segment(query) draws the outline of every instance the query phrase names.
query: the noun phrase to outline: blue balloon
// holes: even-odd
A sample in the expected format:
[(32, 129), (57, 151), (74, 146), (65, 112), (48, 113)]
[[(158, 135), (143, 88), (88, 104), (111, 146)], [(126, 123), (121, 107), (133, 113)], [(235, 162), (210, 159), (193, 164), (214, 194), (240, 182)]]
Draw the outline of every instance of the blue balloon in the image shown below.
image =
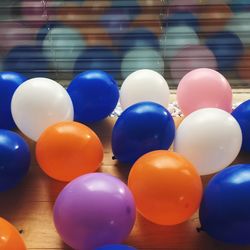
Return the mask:
[(167, 17), (164, 21), (164, 26), (168, 27), (175, 26), (189, 26), (195, 29), (196, 30), (198, 30), (199, 26), (199, 22), (197, 17), (194, 16), (191, 12), (185, 11), (177, 11), (179, 12), (172, 13), (168, 16)]
[(247, 100), (241, 104), (232, 112), (232, 116), (237, 120), (241, 128), (242, 134), (242, 140), (243, 138), (241, 150), (246, 152), (250, 152), (250, 100)]
[(216, 58), (218, 65), (219, 70), (224, 71), (232, 71), (243, 53), (243, 46), (241, 42), (241, 41), (237, 35), (229, 31), (224, 31), (222, 32), (218, 32), (214, 34), (214, 35), (207, 39), (206, 44), (208, 47), (214, 54)]
[(13, 48), (7, 55), (4, 60), (3, 65), (5, 71), (12, 71), (24, 74), (26, 76), (29, 78), (38, 77), (47, 77), (49, 72), (49, 64), (46, 58), (44, 57), (43, 52), (41, 47), (37, 46), (18, 46), (14, 48)]
[(69, 86), (67, 90), (72, 100), (74, 108), (74, 119), (79, 122), (86, 123), (90, 123), (98, 121), (103, 119), (107, 117), (115, 108), (119, 99), (119, 90), (117, 84), (113, 78), (105, 72), (96, 70), (91, 70), (82, 73), (76, 76), (72, 81)]
[(250, 164), (238, 164), (225, 169), (211, 179), (207, 186), (201, 203), (200, 212), (201, 229), (207, 232), (211, 236), (218, 240), (235, 244), (250, 244), (250, 201), (249, 197), (250, 189)]
[(75, 74), (78, 74), (86, 70), (101, 70), (106, 72), (110, 74), (116, 79), (120, 79), (120, 74), (121, 60), (116, 53), (112, 50), (111, 49), (99, 46), (94, 46), (88, 48), (82, 52), (75, 62), (74, 71)]
[(115, 245), (108, 245), (101, 247), (96, 248), (95, 250), (136, 250), (136, 248), (129, 246), (117, 244)]
[(24, 76), (20, 74), (13, 72), (0, 72), (0, 128), (3, 129), (12, 129), (16, 127), (16, 126), (11, 113), (11, 102), (13, 94), (20, 84), (21, 84), (28, 79)]
[(171, 114), (161, 105), (151, 102), (141, 102), (131, 106), (124, 111), (118, 119), (113, 129), (112, 136), (112, 149), (115, 158), (124, 163), (132, 164), (140, 157), (146, 153), (156, 150), (168, 150), (173, 141), (175, 134), (175, 125)]
[(119, 45), (120, 49), (123, 53), (131, 49), (131, 48), (140, 49), (144, 49), (149, 47), (154, 49), (159, 50), (159, 41), (156, 35), (148, 29), (146, 28), (136, 28), (124, 33), (120, 40)]
[(13, 188), (21, 182), (21, 181), (26, 175), (29, 169), (30, 161), (30, 152), (29, 148), (27, 144), (21, 136), (14, 132), (7, 130), (0, 129), (0, 192), (5, 191)]

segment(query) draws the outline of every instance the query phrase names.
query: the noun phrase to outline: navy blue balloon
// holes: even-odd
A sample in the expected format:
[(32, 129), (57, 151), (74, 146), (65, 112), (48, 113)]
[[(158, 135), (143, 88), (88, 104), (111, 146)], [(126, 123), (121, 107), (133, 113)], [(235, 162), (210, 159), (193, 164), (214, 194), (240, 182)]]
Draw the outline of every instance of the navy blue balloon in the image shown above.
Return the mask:
[(242, 140), (243, 138), (242, 145), (242, 151), (246, 152), (250, 152), (250, 100), (247, 100), (241, 104), (232, 112), (232, 116), (237, 120), (241, 128), (242, 134)]
[(38, 77), (44, 77), (48, 76), (49, 68), (49, 64), (46, 58), (44, 57), (43, 52), (41, 47), (37, 46), (18, 46), (10, 50), (10, 51), (6, 56), (3, 62), (3, 66), (5, 71), (12, 71), (24, 74), (25, 76), (29, 78)]
[(29, 148), (27, 144), (21, 136), (14, 132), (8, 130), (4, 130), (0, 129), (0, 191), (6, 191), (17, 186), (26, 175), (29, 169), (30, 161), (30, 152)]
[(133, 164), (138, 158), (146, 153), (156, 150), (169, 149), (173, 141), (175, 134), (175, 125), (171, 114), (161, 105), (151, 102), (141, 102), (131, 106), (124, 111), (118, 119), (113, 129), (112, 136), (112, 147), (113, 153), (116, 159), (123, 163)]
[(28, 79), (24, 76), (20, 74), (13, 72), (0, 72), (0, 129), (12, 129), (16, 127), (16, 126), (11, 113), (11, 103), (12, 97), (15, 91), (23, 82), (27, 80)]
[(221, 32), (216, 33), (212, 36), (207, 39), (206, 44), (208, 47), (214, 54), (216, 58), (218, 65), (219, 70), (224, 71), (232, 71), (243, 53), (243, 47), (242, 43), (237, 35), (229, 31), (225, 31)]
[(148, 29), (146, 28), (136, 28), (124, 33), (120, 40), (119, 44), (120, 50), (124, 53), (132, 48), (140, 49), (144, 49), (150, 47), (154, 49), (159, 50), (159, 41), (156, 35)]
[(196, 30), (199, 28), (199, 22), (197, 17), (190, 12), (186, 11), (177, 11), (179, 12), (172, 13), (168, 16), (167, 17), (164, 21), (164, 25), (168, 27), (179, 26), (183, 26), (183, 25), (192, 27), (193, 28)]
[(116, 245), (108, 245), (101, 247), (96, 248), (95, 250), (136, 250), (136, 248), (130, 246), (122, 245), (114, 244)]
[(99, 46), (94, 46), (88, 48), (81, 53), (75, 62), (74, 71), (75, 74), (78, 74), (86, 70), (101, 70), (106, 72), (110, 74), (116, 79), (120, 79), (120, 74), (121, 60), (116, 53), (112, 50), (108, 48)]
[(74, 108), (74, 119), (79, 122), (84, 123), (90, 123), (98, 121), (103, 119), (107, 117), (115, 108), (119, 99), (119, 90), (117, 84), (113, 78), (108, 74), (102, 71), (95, 70), (91, 70), (82, 73), (76, 76), (72, 81), (69, 86), (67, 90), (72, 100)]
[(250, 244), (250, 201), (249, 197), (250, 191), (250, 164), (238, 164), (225, 169), (212, 178), (205, 190), (200, 209), (200, 215), (201, 229), (207, 232), (211, 237), (224, 242), (236, 244)]

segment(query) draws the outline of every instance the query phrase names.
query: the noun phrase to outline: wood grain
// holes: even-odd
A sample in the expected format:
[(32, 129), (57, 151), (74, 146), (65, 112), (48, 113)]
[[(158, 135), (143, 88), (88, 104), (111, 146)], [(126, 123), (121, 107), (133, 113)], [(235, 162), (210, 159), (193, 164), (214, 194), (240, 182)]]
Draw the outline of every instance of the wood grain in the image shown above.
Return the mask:
[[(28, 249), (44, 250), (49, 249), (71, 249), (62, 243), (58, 235), (53, 224), (52, 210), (55, 199), (59, 193), (66, 184), (52, 180), (43, 173), (37, 165), (34, 155), (34, 143), (27, 139), (32, 151), (33, 156), (31, 169), (28, 175), (22, 183), (15, 189), (5, 193), (0, 193), (0, 215), (8, 220), (16, 226), (18, 230), (21, 230)], [(216, 241), (212, 239), (203, 232), (198, 233), (196, 229), (199, 225), (198, 215), (196, 213), (190, 220), (185, 223), (173, 227), (154, 225), (137, 214), (137, 220), (132, 232), (125, 243), (129, 244), (142, 250), (168, 249), (236, 249), (235, 246), (230, 246)], [(112, 128), (115, 122), (115, 118), (109, 118), (104, 121), (91, 126), (92, 128), (100, 137), (105, 149), (105, 157), (100, 171), (112, 174), (126, 182), (129, 171), (129, 166), (122, 165), (112, 159), (112, 155), (110, 141)], [(249, 162), (250, 157), (246, 155), (241, 155), (236, 162)], [(181, 118), (175, 118), (176, 126), (181, 122)], [(205, 186), (210, 177), (207, 177), (202, 179)], [(246, 247), (237, 247), (237, 249), (250, 249)]]

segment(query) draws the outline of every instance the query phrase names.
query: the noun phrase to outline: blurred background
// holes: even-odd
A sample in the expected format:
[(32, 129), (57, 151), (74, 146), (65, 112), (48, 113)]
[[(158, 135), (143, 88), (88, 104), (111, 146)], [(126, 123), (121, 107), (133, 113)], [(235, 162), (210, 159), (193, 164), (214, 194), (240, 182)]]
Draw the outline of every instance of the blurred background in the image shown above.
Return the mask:
[(146, 68), (155, 70), (164, 75), (171, 88), (176, 88), (179, 81), (188, 71), (201, 67), (216, 69), (227, 77), (232, 87), (241, 88), (249, 87), (250, 83), (250, 0), (142, 0), (9, 0), (0, 0), (0, 71), (15, 71), (30, 77), (44, 76), (52, 78), (66, 85), (76, 74), (89, 69), (101, 69), (111, 74), (120, 84), (130, 73), (138, 69)]

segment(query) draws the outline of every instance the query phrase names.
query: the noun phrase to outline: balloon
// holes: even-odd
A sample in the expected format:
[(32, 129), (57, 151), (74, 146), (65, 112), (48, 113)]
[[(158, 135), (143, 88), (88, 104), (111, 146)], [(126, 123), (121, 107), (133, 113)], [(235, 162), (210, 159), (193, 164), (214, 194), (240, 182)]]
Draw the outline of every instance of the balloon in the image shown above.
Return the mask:
[(250, 49), (245, 49), (244, 52), (237, 65), (237, 72), (239, 76), (240, 79), (248, 84), (248, 83), (250, 79)]
[(207, 45), (209, 49), (211, 49), (215, 56), (217, 60), (219, 70), (232, 71), (232, 68), (234, 68), (243, 52), (243, 46), (238, 36), (235, 34), (229, 31), (222, 31), (224, 32), (220, 32), (216, 33), (212, 36), (207, 39), (206, 44)]
[(103, 159), (103, 147), (98, 137), (91, 129), (84, 125), (76, 122), (67, 121), (55, 124), (49, 127), (42, 133), (37, 142), (36, 147), (36, 158), (40, 166), (46, 174), (55, 179), (61, 181), (70, 181), (79, 176), (88, 173), (96, 171), (100, 166)]
[(120, 100), (122, 108), (125, 109), (134, 104), (139, 102), (146, 101), (150, 101), (158, 103), (167, 108), (169, 103), (170, 93), (168, 85), (165, 79), (158, 73), (152, 70), (145, 69), (143, 70), (139, 70), (134, 72), (128, 76), (122, 84), (120, 91)]
[(166, 30), (163, 35), (162, 35), (160, 40), (161, 48), (165, 57), (170, 58), (174, 57), (178, 51), (180, 49), (188, 45), (197, 45), (200, 43), (197, 35), (194, 29), (189, 26), (175, 26), (171, 27), (167, 27)]
[(128, 180), (128, 185), (134, 195), (137, 209), (145, 218), (154, 223), (162, 225), (173, 225), (181, 223), (185, 221), (194, 214), (199, 207), (202, 194), (202, 185), (200, 177), (192, 164), (180, 155), (173, 152), (162, 150), (154, 151), (144, 155), (135, 162), (130, 172)]
[(174, 80), (180, 80), (186, 74), (190, 71), (191, 71), (198, 68), (208, 68), (216, 70), (217, 68), (217, 62), (215, 57), (211, 50), (206, 47), (207, 46), (201, 45), (189, 45), (179, 50), (175, 56), (174, 56), (170, 62), (170, 65), (171, 75)]
[(55, 69), (70, 71), (72, 70), (74, 65), (75, 61), (85, 47), (85, 41), (82, 37), (78, 30), (73, 28), (67, 27), (55, 27), (57, 28), (52, 28), (45, 38), (43, 42), (43, 46), (44, 54), (51, 62), (51, 63)]
[(42, 132), (49, 126), (58, 122), (68, 120), (73, 120), (73, 107), (72, 102), (69, 96), (64, 88), (56, 82), (50, 79), (44, 78), (34, 78), (29, 80), (28, 80), (18, 87), (13, 96), (11, 104), (11, 109), (13, 118), (18, 128), (27, 136), (33, 140), (37, 140)]
[(7, 71), (11, 71), (18, 72), (23, 74), (27, 77), (29, 78), (36, 77), (46, 77), (50, 71), (49, 67), (49, 63), (48, 61), (44, 56), (41, 47), (37, 46), (18, 46), (9, 51), (4, 60), (4, 70)]
[(154, 150), (167, 149), (171, 146), (175, 135), (175, 127), (173, 119), (170, 113), (162, 106), (156, 103), (150, 102), (142, 102), (131, 106), (124, 111), (118, 119), (112, 131), (112, 148), (114, 156), (121, 162), (126, 163), (133, 164), (138, 158), (144, 154)]
[(16, 249), (21, 250), (26, 250), (26, 247), (22, 238), (17, 230), (14, 226), (4, 219), (0, 217), (0, 250)]
[(222, 1), (212, 1), (212, 2), (207, 4), (207, 3), (201, 5), (199, 9), (198, 16), (200, 21), (199, 24), (199, 31), (206, 35), (208, 35), (214, 32), (217, 32), (222, 31), (225, 25), (231, 19), (233, 15), (231, 10), (229, 6)]
[(179, 12), (174, 12), (169, 15), (167, 15), (164, 21), (164, 26), (170, 27), (177, 26), (189, 26), (195, 30), (198, 30), (199, 26), (198, 20), (191, 12), (187, 11), (177, 11)]
[[(239, 37), (241, 41), (244, 45), (248, 45), (250, 42), (250, 38), (248, 34), (249, 32), (249, 24), (247, 20), (249, 20), (250, 19), (250, 15), (249, 11), (245, 11), (237, 13), (234, 16), (225, 28), (226, 30), (234, 33)], [(249, 10), (250, 8), (250, 3), (249, 5)], [(237, 48), (236, 46), (235, 44), (235, 48)]]
[(237, 156), (240, 150), (242, 142), (242, 133), (239, 125), (232, 115), (222, 110), (214, 108), (207, 108), (195, 111), (185, 118), (177, 129), (174, 144), (174, 150), (184, 156), (193, 163), (201, 175), (206, 175), (214, 173), (226, 167), (233, 162), (233, 161)]
[(201, 69), (196, 69), (186, 74), (181, 80), (178, 86), (177, 91), (177, 100), (180, 108), (184, 115), (187, 115), (196, 110), (203, 108), (217, 108), (222, 109), (228, 112), (232, 112), (232, 90), (228, 82), (224, 76), (218, 72), (211, 69), (205, 68), (199, 68)]
[(84, 123), (89, 123), (98, 121), (103, 119), (110, 115), (115, 108), (117, 104), (119, 97), (119, 92), (117, 84), (111, 76), (106, 73), (102, 71), (93, 70), (84, 72), (76, 76), (70, 84), (67, 90), (72, 100), (74, 107), (74, 120)]
[(247, 100), (241, 104), (232, 112), (232, 116), (236, 119), (239, 124), (241, 128), (242, 134), (242, 140), (243, 138), (242, 144), (242, 148), (241, 146), (242, 151), (249, 152), (250, 152), (250, 100)]
[(117, 178), (107, 174), (99, 173), (92, 173), (77, 178), (68, 184), (59, 195), (55, 203), (54, 210), (54, 222), (57, 230), (63, 241), (71, 247), (75, 249), (95, 249), (98, 247), (108, 244), (119, 244), (127, 238), (134, 224), (136, 212), (133, 196), (127, 186)]
[(138, 50), (136, 47), (125, 54), (121, 64), (121, 70), (122, 78), (124, 79), (133, 72), (142, 69), (150, 69), (156, 71), (161, 74), (165, 73), (164, 72), (164, 61), (160, 53), (156, 50), (151, 49), (149, 48), (142, 50), (143, 49)]
[(234, 244), (250, 244), (250, 240), (249, 236), (250, 226), (249, 214), (250, 206), (249, 194), (250, 190), (250, 164), (238, 164), (225, 169), (212, 178), (205, 190), (200, 209), (200, 218), (202, 229), (215, 239)]
[(136, 250), (136, 248), (130, 246), (122, 245), (107, 245), (105, 246), (96, 248), (95, 250)]
[(17, 186), (27, 174), (29, 169), (30, 161), (30, 153), (29, 148), (26, 142), (17, 133), (7, 130), (0, 129), (0, 167), (1, 165), (0, 172), (0, 192), (6, 191)]
[(81, 52), (75, 63), (74, 70), (74, 74), (78, 74), (86, 70), (101, 70), (106, 72), (110, 74), (116, 79), (120, 79), (120, 59), (116, 53), (111, 49), (106, 47), (100, 46), (92, 46), (94, 47), (89, 47), (85, 50)]
[(13, 118), (11, 112), (11, 100), (14, 93), (17, 87), (25, 81), (28, 80), (23, 75), (13, 72), (0, 72), (0, 128), (5, 129), (12, 129), (16, 127), (15, 122), (14, 124)]
[(132, 49), (143, 50), (144, 50), (149, 48), (159, 50), (159, 44), (158, 37), (152, 31), (147, 28), (133, 28), (135, 29), (130, 29), (126, 32), (123, 35), (119, 42), (119, 46), (121, 51), (124, 53)]

